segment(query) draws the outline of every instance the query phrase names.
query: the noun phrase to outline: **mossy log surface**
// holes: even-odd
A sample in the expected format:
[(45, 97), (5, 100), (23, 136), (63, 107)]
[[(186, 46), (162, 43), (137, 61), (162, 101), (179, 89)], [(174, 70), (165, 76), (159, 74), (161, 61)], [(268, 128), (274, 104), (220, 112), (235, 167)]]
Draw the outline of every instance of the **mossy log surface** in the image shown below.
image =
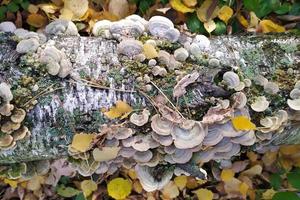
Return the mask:
[[(138, 67), (131, 67), (135, 64), (120, 59), (116, 51), (117, 41), (103, 39), (99, 37), (57, 37), (51, 38), (58, 49), (63, 49), (73, 64), (73, 78), (69, 77), (62, 79), (45, 74), (35, 72), (35, 65), (39, 65), (32, 56), (18, 54), (15, 50), (17, 42), (13, 35), (0, 33), (0, 79), (12, 85), (14, 96), (18, 97), (15, 103), (21, 107), (36, 98), (38, 102), (29, 112), (26, 118), (26, 125), (30, 127), (31, 137), (18, 141), (15, 149), (0, 151), (0, 164), (5, 164), (31, 161), (45, 159), (54, 159), (68, 155), (67, 149), (72, 139), (73, 134), (77, 132), (96, 132), (102, 123), (119, 123), (115, 120), (108, 120), (102, 113), (100, 109), (112, 107), (117, 100), (125, 100), (134, 108), (152, 107), (147, 99), (139, 92), (137, 84), (134, 80), (134, 76), (142, 75), (147, 69), (147, 65), (142, 65), (143, 68), (139, 71)], [(300, 38), (295, 35), (252, 35), (212, 37), (210, 51), (203, 52), (199, 60), (192, 63), (202, 74), (201, 80), (189, 88), (188, 105), (197, 112), (202, 113), (201, 109), (206, 110), (209, 105), (201, 105), (202, 97), (226, 95), (214, 82), (218, 71), (235, 66), (240, 68), (245, 77), (251, 78), (260, 73), (271, 79), (282, 79), (282, 84), (286, 84), (286, 91), (289, 91), (300, 76), (300, 57), (299, 53), (300, 43)], [(293, 124), (275, 137), (271, 144), (285, 144), (300, 143), (300, 130), (298, 124)], [(214, 56), (216, 51), (223, 53), (220, 59), (223, 67), (217, 68), (208, 67), (208, 59)], [(36, 92), (31, 92), (30, 85), (24, 83), (24, 75), (33, 77), (34, 81), (40, 86), (40, 90)], [(175, 79), (171, 73), (166, 77), (153, 80), (168, 95), (168, 88), (164, 88), (164, 83)], [(80, 79), (97, 81), (101, 85), (113, 89), (107, 89), (89, 85)], [(289, 68), (294, 69), (294, 75), (286, 74)], [(38, 93), (50, 87), (50, 92)], [(184, 107), (180, 110), (184, 113)], [(187, 69), (191, 66), (187, 64)]]

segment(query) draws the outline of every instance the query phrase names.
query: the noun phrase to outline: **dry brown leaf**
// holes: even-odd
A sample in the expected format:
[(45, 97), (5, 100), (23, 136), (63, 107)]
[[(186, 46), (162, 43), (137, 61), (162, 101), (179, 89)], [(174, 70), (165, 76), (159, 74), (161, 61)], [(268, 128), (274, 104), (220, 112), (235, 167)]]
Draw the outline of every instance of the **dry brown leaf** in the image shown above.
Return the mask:
[(201, 22), (206, 22), (211, 20), (215, 18), (216, 17), (217, 17), (219, 11), (219, 7), (217, 6), (215, 7), (213, 11), (212, 11), (210, 16), (207, 16), (207, 11), (211, 8), (209, 7), (213, 4), (213, 0), (205, 0), (197, 10), (196, 12), (198, 17)]
[(27, 18), (26, 22), (30, 25), (36, 28), (40, 28), (45, 26), (46, 25), (48, 21), (47, 18), (42, 15), (38, 14), (30, 14)]
[(129, 5), (127, 0), (111, 0), (109, 3), (108, 10), (112, 15), (113, 13), (113, 15), (118, 17), (118, 19), (121, 19), (129, 15)]
[(168, 199), (172, 199), (177, 197), (178, 195), (179, 197), (179, 191), (176, 185), (173, 181), (170, 181), (162, 190), (162, 194), (164, 198)]

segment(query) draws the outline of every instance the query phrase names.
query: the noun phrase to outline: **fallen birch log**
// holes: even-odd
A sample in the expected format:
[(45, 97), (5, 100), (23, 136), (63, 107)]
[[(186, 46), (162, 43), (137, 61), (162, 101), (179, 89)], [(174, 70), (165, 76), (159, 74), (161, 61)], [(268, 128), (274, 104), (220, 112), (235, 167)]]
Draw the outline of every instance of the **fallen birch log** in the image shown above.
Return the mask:
[[(213, 37), (208, 40), (205, 36), (190, 36), (184, 32), (177, 38), (160, 35), (154, 31), (149, 34), (138, 33), (137, 29), (124, 26), (125, 31), (110, 29), (110, 33), (104, 28), (99, 37), (81, 37), (66, 31), (58, 36), (49, 27), (47, 38), (41, 34), (32, 33), (22, 38), (21, 30), (14, 33), (0, 33), (0, 58), (1, 80), (0, 95), (2, 99), (1, 115), (0, 164), (7, 164), (56, 159), (69, 156), (83, 156), (83, 152), (77, 151), (70, 145), (75, 133), (98, 134), (90, 150), (90, 157), (97, 157), (94, 148), (101, 153), (102, 147), (117, 148), (119, 157), (112, 157), (116, 162), (107, 162), (113, 169), (122, 166), (133, 167), (132, 163), (141, 163), (140, 168), (144, 166), (154, 166), (160, 163), (178, 164), (183, 169), (189, 168), (185, 164), (191, 162), (199, 164), (212, 160), (229, 160), (248, 146), (261, 151), (268, 148), (283, 144), (300, 144), (299, 122), (300, 118), (300, 72), (299, 36), (293, 34), (229, 36)], [(132, 108), (130, 120), (110, 117), (107, 111), (114, 106), (118, 110), (118, 102), (127, 103)], [(134, 29), (135, 39), (121, 38)], [(55, 62), (46, 56), (58, 56)], [(95, 171), (103, 161), (99, 158)], [(93, 172), (89, 170), (81, 173), (87, 175)], [(9, 97), (8, 86), (14, 98)], [(133, 112), (138, 120), (134, 122)], [(19, 120), (24, 114), (25, 120)], [(147, 120), (143, 122), (145, 115)]]

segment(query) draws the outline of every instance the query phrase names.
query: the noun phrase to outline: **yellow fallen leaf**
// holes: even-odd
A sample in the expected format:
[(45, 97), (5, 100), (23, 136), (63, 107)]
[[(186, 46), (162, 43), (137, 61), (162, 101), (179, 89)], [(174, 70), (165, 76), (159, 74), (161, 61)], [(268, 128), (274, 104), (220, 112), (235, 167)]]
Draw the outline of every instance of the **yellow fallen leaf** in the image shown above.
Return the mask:
[(17, 188), (18, 182), (17, 180), (13, 180), (5, 178), (3, 182), (9, 185), (11, 186), (9, 187), (16, 188)]
[(201, 5), (196, 11), (198, 18), (201, 22), (206, 22), (211, 20), (218, 16), (219, 7), (217, 5), (216, 7), (209, 18), (207, 15), (207, 12), (213, 2), (213, 0), (205, 0)]
[(118, 153), (121, 148), (119, 147), (102, 147), (102, 149), (96, 148), (93, 150), (93, 154), (94, 160), (99, 162), (108, 161), (113, 159), (117, 157)]
[(121, 119), (124, 118), (126, 118), (132, 111), (133, 110), (126, 102), (122, 101), (117, 101), (115, 106), (111, 107), (109, 111), (104, 113), (109, 119), (113, 119), (121, 117)]
[(138, 180), (135, 180), (133, 184), (133, 187), (134, 191), (140, 194), (141, 194), (143, 190), (142, 186)]
[(154, 46), (150, 44), (144, 44), (143, 47), (144, 54), (148, 60), (149, 59), (150, 59), (158, 57), (158, 54)]
[(260, 19), (259, 19), (253, 11), (251, 11), (250, 14), (250, 21), (248, 29), (249, 28), (257, 27)]
[(271, 200), (275, 194), (276, 192), (273, 188), (271, 189), (267, 189), (262, 195), (262, 199), (267, 200)]
[(190, 8), (183, 3), (182, 4), (181, 0), (170, 0), (170, 4), (172, 8), (182, 13), (185, 13), (194, 12), (195, 9), (191, 8)]
[(204, 23), (204, 27), (208, 33), (210, 33), (216, 29), (216, 25), (214, 21), (212, 20), (209, 21)]
[(108, 194), (115, 199), (119, 200), (124, 199), (130, 194), (132, 189), (132, 185), (130, 181), (122, 178), (114, 178), (108, 183), (107, 188)]
[(232, 17), (233, 13), (233, 11), (229, 6), (225, 5), (222, 7), (221, 8), (218, 13), (218, 18), (225, 22), (227, 24), (229, 19)]
[(129, 169), (127, 173), (128, 176), (133, 180), (137, 179), (137, 175), (134, 169)]
[(36, 14), (39, 10), (39, 7), (38, 6), (33, 4), (29, 4), (28, 9), (27, 7), (28, 12), (32, 14)]
[(196, 6), (197, 2), (197, 0), (182, 0), (182, 1), (185, 5), (189, 7), (193, 7)]
[(199, 189), (195, 191), (192, 192), (196, 194), (198, 199), (201, 200), (212, 200), (213, 198), (213, 192), (209, 191), (211, 190), (200, 188), (202, 189)]
[(48, 19), (47, 21), (47, 18), (42, 15), (38, 14), (31, 14), (27, 17), (26, 21), (28, 24), (36, 28), (44, 27), (47, 23)]
[(224, 189), (227, 194), (235, 194), (240, 192), (239, 187), (242, 182), (238, 179), (236, 178), (232, 178), (228, 181), (224, 182)]
[(174, 181), (176, 185), (179, 189), (180, 190), (182, 190), (186, 187), (187, 183), (187, 176), (183, 175), (179, 176), (178, 176), (174, 178)]
[(43, 4), (39, 4), (38, 7), (42, 10), (48, 15), (49, 14), (53, 14), (57, 12), (60, 8), (54, 4), (52, 3), (45, 3)]
[(245, 116), (238, 116), (231, 119), (231, 120), (234, 128), (238, 131), (245, 131), (254, 130), (256, 129), (256, 125), (255, 124), (251, 122), (249, 118)]
[(86, 180), (82, 181), (80, 185), (84, 195), (86, 197), (90, 196), (93, 192), (97, 190), (97, 184), (92, 180)]
[(60, 10), (61, 15), (60, 13), (59, 18), (59, 19), (68, 20), (72, 20), (74, 16), (73, 12), (70, 10), (66, 8), (64, 8)]
[(177, 197), (178, 195), (179, 197), (179, 191), (177, 187), (173, 181), (171, 181), (165, 186), (164, 187), (162, 191), (163, 197), (167, 199), (173, 199)]
[(64, 9), (70, 10), (73, 14), (73, 18), (71, 19), (75, 20), (80, 18), (87, 12), (88, 8), (88, 0), (64, 0)]
[(41, 187), (41, 183), (42, 185), (45, 181), (45, 178), (42, 176), (34, 176), (34, 177), (30, 179), (27, 183), (27, 189), (33, 191), (38, 191)]
[(245, 17), (239, 13), (237, 14), (237, 18), (240, 23), (243, 27), (248, 28), (249, 24)]
[(261, 28), (263, 33), (276, 32), (285, 32), (285, 28), (282, 26), (275, 23), (271, 20), (261, 20), (259, 24)]
[(223, 169), (221, 173), (221, 177), (220, 175), (221, 180), (225, 182), (229, 181), (234, 177), (235, 173), (234, 174), (233, 170), (229, 169)]
[(242, 182), (239, 186), (239, 190), (241, 194), (245, 197), (247, 196), (247, 194), (249, 187), (246, 183)]
[(78, 151), (82, 152), (86, 152), (90, 147), (91, 143), (92, 142), (95, 135), (96, 134), (86, 134), (83, 133), (79, 134), (75, 134), (72, 141), (71, 146), (73, 148)]
[(244, 176), (252, 177), (256, 175), (260, 175), (262, 172), (262, 168), (263, 170), (262, 166), (257, 164), (258, 165), (255, 165), (249, 169), (242, 172), (241, 175)]

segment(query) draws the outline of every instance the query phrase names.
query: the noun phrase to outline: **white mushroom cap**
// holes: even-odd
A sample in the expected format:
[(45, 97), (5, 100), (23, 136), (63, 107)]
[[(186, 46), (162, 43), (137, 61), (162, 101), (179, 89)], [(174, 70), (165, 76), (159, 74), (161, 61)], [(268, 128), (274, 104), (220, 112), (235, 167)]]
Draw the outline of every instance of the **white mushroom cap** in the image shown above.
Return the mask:
[(293, 110), (300, 111), (300, 99), (293, 99), (295, 100), (288, 99), (287, 102), (288, 106)]
[(231, 137), (231, 142), (239, 144), (246, 146), (250, 146), (254, 144), (256, 140), (255, 134), (253, 130), (247, 132), (243, 135), (238, 137), (232, 138)]
[(210, 40), (204, 35), (199, 35), (197, 34), (193, 41), (193, 44), (195, 44), (202, 50), (208, 49), (210, 46)]
[(168, 120), (165, 119), (161, 117), (157, 114), (151, 118), (151, 127), (154, 132), (160, 135), (166, 136), (171, 134), (171, 132), (173, 128), (174, 124)]
[(145, 166), (136, 165), (135, 170), (137, 174), (137, 176), (144, 190), (148, 192), (152, 192), (153, 191), (162, 189), (171, 179), (173, 175), (173, 171), (169, 170), (167, 170), (163, 171), (163, 174), (159, 174), (161, 178), (158, 181), (154, 176), (156, 169)]
[(173, 96), (175, 97), (179, 97), (185, 94), (186, 92), (186, 87), (191, 84), (195, 82), (198, 78), (200, 74), (197, 72), (193, 72), (193, 73), (186, 75), (179, 81), (178, 82), (175, 86), (173, 92)]
[(230, 140), (230, 138), (226, 138), (226, 137), (222, 139), (218, 144), (213, 147), (213, 150), (216, 152), (227, 152), (231, 151), (233, 144)]
[(174, 28), (174, 23), (173, 25), (172, 21), (165, 17), (161, 16), (155, 16), (151, 18), (150, 19), (148, 23), (148, 29), (150, 33), (151, 34), (157, 37), (170, 40), (172, 42), (176, 42), (178, 39), (180, 34), (178, 30)]
[(34, 38), (29, 38), (31, 39), (25, 39), (20, 41), (17, 46), (16, 49), (17, 52), (20, 53), (32, 53), (36, 52), (37, 48), (38, 50), (39, 45), (40, 45), (38, 40)]
[(109, 167), (109, 165), (107, 163), (103, 162), (102, 161), (99, 165), (98, 169), (94, 172), (98, 174), (103, 174), (107, 172)]
[(160, 64), (168, 66), (167, 65), (169, 64), (170, 58), (171, 55), (166, 51), (162, 50), (161, 49), (158, 53), (158, 60)]
[(125, 147), (131, 147), (135, 141), (135, 138), (134, 137), (131, 137), (127, 138), (123, 140), (122, 141), (122, 145)]
[(183, 47), (176, 49), (174, 52), (174, 56), (175, 60), (182, 62), (183, 62), (188, 58), (189, 54), (189, 52), (184, 48)]
[(146, 27), (148, 23), (149, 22), (140, 16), (135, 14), (133, 14), (128, 16), (124, 19), (130, 20), (136, 22), (138, 22), (142, 24)]
[(134, 132), (133, 131), (131, 128), (121, 127), (116, 127), (118, 128), (114, 129), (114, 133), (113, 134), (114, 138), (119, 139), (117, 140), (122, 140), (127, 138), (133, 135)]
[(145, 26), (141, 23), (140, 22), (127, 19), (122, 19), (122, 20), (114, 22), (111, 24), (109, 29), (111, 34), (116, 38), (121, 37), (119, 36), (132, 37), (138, 37), (143, 34), (143, 33), (145, 30)]
[(7, 83), (3, 82), (0, 85), (0, 96), (4, 102), (9, 102), (13, 99), (13, 95), (10, 89), (10, 87)]
[(197, 146), (201, 144), (204, 138), (207, 134), (207, 126), (203, 124), (200, 122), (196, 122), (192, 129), (183, 129), (177, 126), (176, 125), (173, 129), (172, 135), (174, 139), (174, 144), (177, 148), (182, 149), (192, 148)]
[(266, 110), (269, 106), (269, 102), (267, 101), (266, 97), (262, 96), (258, 96), (260, 97), (257, 97), (253, 103), (251, 105), (252, 110), (256, 111), (257, 112), (262, 112)]
[(262, 75), (259, 75), (255, 76), (253, 80), (255, 84), (259, 85), (264, 87), (268, 82), (268, 80), (264, 77)]
[(117, 47), (118, 53), (125, 55), (129, 57), (132, 57), (139, 54), (143, 52), (143, 45), (140, 41), (132, 39), (124, 39), (119, 43)]
[(115, 147), (119, 146), (120, 141), (118, 139), (114, 138), (110, 139), (106, 139), (104, 143), (105, 146), (110, 147)]
[(218, 129), (215, 129), (210, 126), (208, 126), (208, 133), (205, 137), (202, 144), (206, 146), (213, 146), (220, 142), (223, 138), (223, 135), (221, 131), (218, 131)]
[(214, 156), (214, 159), (220, 159), (218, 160), (225, 159), (231, 159), (232, 155), (233, 156), (239, 155), (238, 154), (240, 151), (240, 146), (239, 144), (235, 144), (235, 142), (232, 146), (232, 147), (231, 151), (227, 152), (216, 152)]
[(159, 146), (159, 144), (152, 138), (150, 134), (146, 135), (139, 135), (135, 136), (135, 140), (133, 144), (132, 145), (133, 148), (138, 151), (146, 151), (150, 149), (151, 148), (155, 148)]
[(240, 109), (243, 108), (245, 105), (246, 107), (247, 99), (246, 95), (242, 92), (237, 92), (233, 94), (232, 97), (233, 102), (234, 100), (233, 107), (236, 108)]
[(9, 21), (5, 21), (1, 23), (0, 24), (0, 31), (7, 32), (13, 32), (17, 29), (16, 28), (15, 24)]
[(158, 165), (161, 160), (162, 162), (162, 156), (158, 153), (154, 153), (154, 155), (150, 161), (144, 163), (140, 163), (140, 165), (152, 167), (154, 167)]
[(299, 99), (300, 97), (300, 89), (298, 88), (294, 88), (290, 93), (290, 97), (293, 99)]
[(136, 152), (133, 157), (137, 162), (139, 162), (143, 163), (148, 162), (152, 159), (153, 155), (153, 153), (149, 150), (141, 152)]
[(122, 147), (119, 152), (118, 155), (126, 158), (131, 158), (136, 152), (136, 150), (134, 148), (130, 147)]
[(172, 144), (173, 143), (173, 139), (171, 135), (166, 136), (155, 134), (157, 133), (153, 132), (151, 134), (153, 139), (159, 143), (164, 146), (168, 146)]
[(130, 117), (130, 122), (138, 126), (142, 126), (146, 124), (148, 122), (150, 113), (147, 109), (144, 109), (142, 113), (140, 114), (133, 113)]
[(239, 77), (235, 72), (229, 71), (227, 73), (226, 71), (223, 75), (223, 80), (228, 87), (231, 88), (235, 88), (239, 86), (240, 85), (240, 81)]
[(71, 21), (58, 19), (48, 24), (45, 28), (45, 33), (49, 35), (68, 35), (77, 36), (79, 35), (78, 32), (76, 25)]
[(172, 154), (175, 153), (175, 152), (177, 148), (173, 145), (168, 146), (164, 147), (164, 152), (168, 154)]
[(186, 163), (192, 158), (193, 152), (192, 153), (191, 149), (176, 149), (174, 153), (172, 155), (171, 153), (172, 160), (173, 160), (177, 163), (182, 163), (180, 164)]
[(204, 163), (208, 162), (214, 158), (215, 151), (212, 149), (207, 150), (198, 152), (195, 154), (195, 158), (193, 159), (195, 159), (197, 163)]
[(275, 94), (279, 91), (279, 87), (278, 84), (277, 84), (273, 82), (269, 82), (265, 84), (264, 87), (264, 91), (269, 94)]
[(104, 35), (104, 33), (105, 31), (110, 29), (110, 27), (112, 24), (112, 22), (108, 20), (102, 20), (98, 21), (94, 24), (92, 32), (94, 36), (100, 36)]
[(166, 75), (167, 75), (167, 70), (163, 67), (161, 67), (157, 65), (153, 67), (152, 70), (152, 74), (155, 76), (162, 76), (162, 77)]

